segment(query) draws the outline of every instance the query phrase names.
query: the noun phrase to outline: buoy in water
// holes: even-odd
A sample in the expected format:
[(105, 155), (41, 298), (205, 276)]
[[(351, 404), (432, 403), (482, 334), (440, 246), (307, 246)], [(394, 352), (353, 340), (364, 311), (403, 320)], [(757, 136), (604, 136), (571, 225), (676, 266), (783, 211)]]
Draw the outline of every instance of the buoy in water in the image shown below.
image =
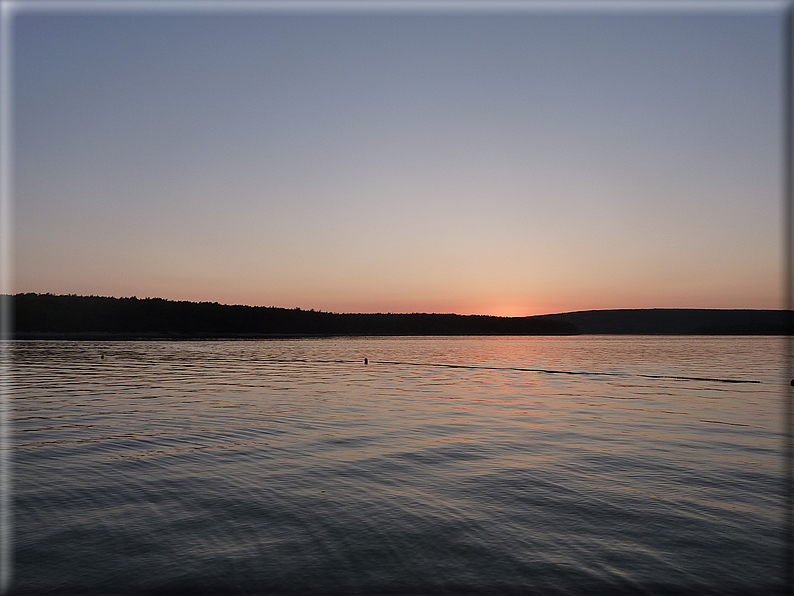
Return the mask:
[[(366, 357), (364, 360), (364, 364), (366, 365), (368, 364), (368, 360)], [(792, 385), (794, 385), (794, 379), (792, 382)]]
[(793, 387), (794, 385), (794, 379), (792, 379), (791, 384)]

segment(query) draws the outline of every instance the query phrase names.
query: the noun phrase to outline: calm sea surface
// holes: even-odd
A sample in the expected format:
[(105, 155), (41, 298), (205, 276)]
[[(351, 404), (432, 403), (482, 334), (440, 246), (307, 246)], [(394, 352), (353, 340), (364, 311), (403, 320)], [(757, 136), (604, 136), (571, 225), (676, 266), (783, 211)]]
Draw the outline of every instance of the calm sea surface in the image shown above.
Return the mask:
[[(15, 594), (726, 594), (772, 593), (779, 585), (783, 571), (781, 532), (782, 339), (763, 337), (580, 337), (349, 338), (252, 341), (114, 342), (17, 341), (13, 349)], [(761, 383), (727, 383), (709, 379), (755, 380)]]

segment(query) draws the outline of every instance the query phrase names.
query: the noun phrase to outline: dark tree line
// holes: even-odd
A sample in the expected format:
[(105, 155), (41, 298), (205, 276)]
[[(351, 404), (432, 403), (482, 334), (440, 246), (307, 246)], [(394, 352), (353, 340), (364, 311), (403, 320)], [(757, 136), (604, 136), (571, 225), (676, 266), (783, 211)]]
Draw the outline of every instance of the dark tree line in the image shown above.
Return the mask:
[(790, 333), (785, 311), (772, 310), (686, 309), (643, 309), (584, 311), (529, 317), (504, 317), (446, 314), (342, 314), (270, 307), (232, 306), (206, 302), (171, 301), (158, 298), (120, 298), (26, 293), (12, 296), (16, 337), (88, 337), (92, 335), (128, 337), (244, 337), (298, 335), (557, 335), (582, 334), (781, 335)]
[(232, 306), (206, 302), (173, 301), (157, 298), (144, 299), (26, 293), (14, 295), (13, 302), (15, 333), (19, 336), (42, 334), (112, 334), (172, 337), (219, 337), (285, 335), (540, 335), (576, 334), (578, 330), (572, 323), (537, 317), (508, 318), (487, 316), (444, 314), (342, 314), (270, 307)]

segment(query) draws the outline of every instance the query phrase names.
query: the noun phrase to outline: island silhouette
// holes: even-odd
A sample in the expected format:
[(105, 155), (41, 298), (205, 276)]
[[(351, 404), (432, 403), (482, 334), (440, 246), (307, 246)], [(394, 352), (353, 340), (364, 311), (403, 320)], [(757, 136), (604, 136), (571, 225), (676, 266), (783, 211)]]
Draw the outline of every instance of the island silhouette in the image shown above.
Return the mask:
[(12, 299), (13, 337), (20, 339), (140, 339), (252, 338), (330, 336), (529, 335), (622, 334), (660, 335), (787, 335), (787, 311), (777, 310), (722, 309), (625, 309), (581, 311), (522, 317), (420, 313), (402, 314), (386, 313), (364, 314), (338, 313), (286, 308), (221, 304), (213, 302), (174, 301), (158, 298), (112, 297), (24, 293), (3, 297)]

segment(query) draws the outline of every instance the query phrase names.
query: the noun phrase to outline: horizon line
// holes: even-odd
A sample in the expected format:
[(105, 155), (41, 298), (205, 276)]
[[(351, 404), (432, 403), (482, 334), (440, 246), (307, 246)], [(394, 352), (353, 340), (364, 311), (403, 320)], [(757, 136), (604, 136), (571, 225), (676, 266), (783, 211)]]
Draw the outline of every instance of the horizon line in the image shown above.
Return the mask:
[(785, 312), (787, 309), (761, 308), (718, 308), (696, 307), (623, 307), (584, 309), (568, 311), (561, 311), (530, 315), (511, 316), (487, 314), (464, 314), (452, 312), (421, 312), (417, 311), (405, 312), (340, 312), (319, 310), (314, 308), (290, 307), (269, 305), (241, 304), (230, 304), (207, 300), (184, 300), (165, 298), (154, 296), (139, 297), (136, 295), (124, 296), (69, 294), (62, 294), (31, 292), (20, 292), (13, 294), (0, 293), (0, 299), (9, 298), (26, 295), (85, 298), (97, 298), (119, 300), (158, 300), (166, 302), (216, 305), (226, 307), (265, 308), (337, 315), (417, 315), (440, 316), (485, 317), (508, 319), (517, 319), (592, 312), (629, 311), (648, 311), (659, 310), (674, 311), (678, 310), (699, 311), (776, 311)]

